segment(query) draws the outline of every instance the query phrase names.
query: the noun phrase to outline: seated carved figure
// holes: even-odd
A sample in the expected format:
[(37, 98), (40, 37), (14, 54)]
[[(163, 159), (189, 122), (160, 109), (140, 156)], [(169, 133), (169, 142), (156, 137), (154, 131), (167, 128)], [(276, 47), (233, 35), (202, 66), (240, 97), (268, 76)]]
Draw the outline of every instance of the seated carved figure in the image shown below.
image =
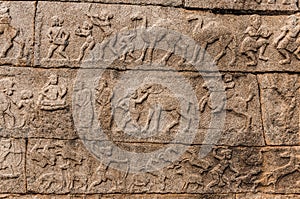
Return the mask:
[(48, 82), (44, 87), (42, 90), (42, 91), (39, 96), (39, 100), (38, 101), (41, 109), (44, 110), (53, 110), (62, 109), (66, 107), (66, 105), (65, 96), (67, 92), (67, 88), (66, 88), (62, 86), (58, 85), (58, 76), (56, 75), (51, 75)]

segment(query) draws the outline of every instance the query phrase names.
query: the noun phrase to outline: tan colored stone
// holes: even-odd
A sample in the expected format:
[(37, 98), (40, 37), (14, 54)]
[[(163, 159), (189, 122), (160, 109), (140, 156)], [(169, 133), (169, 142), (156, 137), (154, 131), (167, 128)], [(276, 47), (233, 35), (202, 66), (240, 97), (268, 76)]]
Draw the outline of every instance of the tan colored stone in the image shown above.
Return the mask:
[(1, 132), (1, 136), (23, 137), (41, 137), (60, 138), (64, 139), (77, 137), (73, 129), (72, 112), (72, 105), (71, 101), (72, 97), (73, 81), (75, 75), (75, 71), (63, 70), (58, 71), (24, 68), (15, 68), (11, 69), (6, 67), (0, 69), (3, 78), (1, 78), (1, 93), (2, 99), (6, 99), (2, 103), (9, 108), (3, 110), (0, 124), (3, 129)]
[(295, 199), (299, 198), (299, 195), (295, 195), (281, 194), (283, 195), (267, 194), (258, 193), (256, 194), (239, 194), (237, 195), (237, 199), (245, 199), (243, 198), (252, 199)]
[(9, 138), (0, 138), (0, 193), (26, 193), (25, 170), (25, 148), (26, 150), (25, 144), (25, 140)]
[(35, 1), (13, 2), (9, 1), (1, 2), (0, 9), (0, 17), (1, 22), (0, 29), (1, 29), (0, 42), (1, 47), (0, 50), (0, 65), (5, 65), (10, 64), (20, 66), (24, 66), (31, 65), (33, 58), (34, 31)]
[(277, 0), (279, 1), (273, 0), (232, 0), (228, 1), (224, 0), (213, 1), (197, 0), (186, 0), (185, 3), (185, 7), (194, 8), (218, 9), (231, 9), (240, 11), (241, 10), (249, 10), (270, 11), (295, 11), (299, 9), (298, 5), (298, 1), (286, 0)]
[(282, 74), (269, 74), (259, 75), (259, 80), (261, 92), (262, 113), (265, 132), (266, 141), (268, 145), (299, 145), (299, 118), (298, 101), (299, 80), (298, 75), (294, 74)]

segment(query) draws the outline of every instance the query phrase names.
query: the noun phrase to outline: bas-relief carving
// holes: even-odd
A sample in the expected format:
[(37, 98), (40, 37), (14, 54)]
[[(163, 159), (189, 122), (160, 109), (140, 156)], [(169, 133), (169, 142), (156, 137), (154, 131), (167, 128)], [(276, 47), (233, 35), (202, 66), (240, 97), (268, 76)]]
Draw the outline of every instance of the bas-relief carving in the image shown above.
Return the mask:
[[(61, 75), (55, 71), (43, 71), (28, 69), (19, 69), (15, 68), (14, 70), (1, 70), (2, 75), (10, 77), (4, 77), (0, 79), (0, 99), (1, 103), (0, 118), (1, 136), (7, 137), (8, 136), (21, 138), (35, 136), (45, 136), (49, 135), (50, 137), (61, 136), (61, 138), (70, 136), (76, 137), (73, 129), (72, 128), (72, 118), (70, 110), (71, 85), (67, 83), (73, 78), (72, 73)], [(52, 134), (46, 133), (51, 130)]]
[(298, 0), (235, 0), (227, 1), (223, 0), (213, 1), (204, 1), (188, 0), (184, 3), (186, 7), (199, 8), (209, 8), (211, 9), (216, 8), (225, 9), (244, 10), (248, 10), (269, 11), (297, 11), (299, 8), (298, 4)]
[[(224, 16), (225, 20), (219, 15), (208, 15), (201, 13), (189, 12), (181, 14), (181, 11), (161, 11), (167, 14), (178, 12), (180, 17), (176, 21), (167, 17), (158, 19), (132, 11), (130, 6), (125, 7), (126, 17), (115, 11), (116, 7), (101, 9), (91, 4), (84, 4), (85, 9), (79, 11), (81, 24), (76, 28), (72, 25), (74, 21), (71, 15), (62, 17), (59, 12), (50, 18), (42, 20), (40, 31), (40, 46), (41, 56), (45, 57), (39, 65), (44, 66), (59, 67), (57, 66), (79, 67), (82, 61), (88, 61), (92, 59), (89, 55), (96, 45), (100, 45), (100, 51), (96, 58), (104, 61), (108, 59), (117, 60), (122, 62), (155, 63), (166, 65), (177, 56), (181, 58), (177, 63), (181, 68), (191, 70), (189, 66), (201, 61), (210, 61), (204, 59), (205, 54), (210, 54), (211, 60), (222, 69), (231, 70), (268, 70), (281, 68), (286, 65), (298, 63), (299, 48), (297, 43), (299, 32), (298, 28), (299, 15), (283, 16), (271, 16), (267, 17), (256, 15), (232, 16)], [(186, 34), (196, 41), (197, 45), (190, 46), (182, 36), (172, 31), (185, 32), (186, 28), (194, 31)], [(153, 49), (164, 43), (168, 46), (167, 52), (156, 54)], [(168, 29), (164, 31), (155, 31), (155, 26)], [(232, 21), (231, 27), (225, 26), (226, 19)], [(275, 19), (287, 23), (272, 24)], [(39, 17), (43, 17), (44, 12), (42, 8)], [(144, 46), (140, 50), (136, 50), (139, 45)], [(175, 25), (181, 23), (182, 27)], [(79, 9), (73, 4), (74, 9)], [(120, 25), (120, 20), (125, 21)], [(184, 63), (188, 59), (190, 63)]]
[(21, 193), (25, 191), (25, 184), (24, 178), (25, 172), (24, 168), (25, 156), (24, 157), (25, 151), (25, 141), (11, 138), (1, 138), (0, 141), (0, 180), (1, 178), (0, 192)]
[(259, 79), (262, 95), (262, 114), (265, 128), (265, 132), (267, 144), (274, 145), (282, 144), (287, 145), (299, 144), (299, 119), (298, 100), (299, 80), (298, 75), (288, 74), (267, 74), (265, 75), (259, 75)]
[[(17, 18), (15, 18), (17, 13), (20, 12), (20, 8), (14, 3), (0, 2), (0, 40), (1, 44), (0, 57), (0, 62), (3, 66), (5, 64), (22, 65), (20, 66), (30, 65), (33, 53), (32, 48), (33, 50), (33, 35), (31, 27), (33, 22), (33, 17), (32, 19), (28, 18), (33, 15), (34, 9), (32, 2), (28, 2), (28, 4), (22, 3), (27, 12), (27, 16), (22, 20), (26, 20), (26, 24), (21, 24), (17, 21), (20, 16)], [(31, 5), (31, 10), (29, 9)]]
[[(76, 141), (40, 140), (29, 140), (29, 146), (27, 167), (33, 169), (27, 170), (29, 190), (44, 193), (66, 193), (70, 191), (73, 193), (114, 193), (123, 190), (127, 190), (132, 193), (163, 193), (167, 192), (174, 193), (212, 193), (243, 192), (255, 192), (263, 190), (276, 193), (286, 192), (287, 193), (299, 190), (299, 182), (296, 177), (300, 175), (299, 163), (299, 149), (295, 147), (291, 148), (284, 147), (270, 148), (241, 148), (215, 147), (211, 153), (204, 159), (198, 158), (199, 148), (195, 146), (189, 149), (180, 159), (166, 167), (160, 171), (147, 171), (142, 174), (129, 174), (130, 168), (126, 171), (118, 171), (113, 169), (112, 165), (117, 162), (112, 162), (106, 166), (101, 164), (86, 152), (80, 142)], [(127, 159), (123, 161), (124, 167), (127, 163)], [(288, 190), (284, 190), (286, 186), (290, 186)], [(179, 186), (173, 186), (175, 182)]]

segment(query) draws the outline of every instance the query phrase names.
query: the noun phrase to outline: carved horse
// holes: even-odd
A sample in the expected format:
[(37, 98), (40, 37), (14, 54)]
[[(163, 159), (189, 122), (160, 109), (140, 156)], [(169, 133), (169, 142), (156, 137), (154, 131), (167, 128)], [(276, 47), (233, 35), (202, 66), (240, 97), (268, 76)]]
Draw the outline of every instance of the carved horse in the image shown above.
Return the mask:
[[(204, 23), (200, 16), (194, 16), (194, 15), (188, 17), (188, 22), (198, 21), (194, 28), (192, 32), (193, 39), (200, 44), (201, 50), (200, 48), (196, 46), (194, 50), (192, 60), (191, 58), (191, 63), (195, 63), (198, 61), (197, 59), (199, 52), (200, 51), (201, 51), (199, 61), (203, 61), (205, 56), (205, 51), (207, 50), (208, 46), (213, 44), (219, 41), (220, 49), (221, 51), (215, 56), (213, 61), (217, 64), (222, 57), (227, 54), (227, 49), (230, 48), (230, 44), (234, 41), (234, 37), (232, 33), (228, 29), (228, 27), (224, 26), (218, 22), (214, 21), (210, 21), (205, 26)], [(236, 60), (236, 56), (233, 56), (232, 61), (231, 59), (230, 65), (234, 64)], [(231, 49), (231, 50), (235, 55), (235, 50)]]

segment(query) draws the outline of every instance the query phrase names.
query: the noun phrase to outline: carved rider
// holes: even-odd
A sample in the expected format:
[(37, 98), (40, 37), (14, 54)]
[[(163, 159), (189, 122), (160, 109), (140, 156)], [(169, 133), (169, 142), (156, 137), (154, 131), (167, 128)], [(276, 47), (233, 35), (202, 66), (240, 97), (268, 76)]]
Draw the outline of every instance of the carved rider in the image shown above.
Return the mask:
[(81, 29), (79, 26), (77, 30), (75, 30), (75, 34), (78, 36), (87, 38), (86, 39), (86, 40), (83, 45), (82, 45), (80, 49), (80, 53), (78, 58), (77, 61), (79, 62), (83, 59), (86, 49), (91, 50), (92, 50), (95, 45), (95, 41), (93, 36), (92, 34), (93, 24), (90, 23), (86, 21), (84, 21)]
[(62, 109), (66, 107), (65, 96), (67, 92), (67, 88), (58, 85), (58, 76), (56, 75), (51, 75), (47, 84), (43, 87), (42, 91), (39, 96), (38, 104), (40, 105), (42, 110), (53, 110)]
[(248, 66), (256, 66), (258, 61), (257, 60), (256, 53), (259, 52), (258, 59), (265, 61), (269, 60), (268, 59), (268, 58), (264, 56), (264, 53), (268, 44), (269, 44), (268, 38), (273, 34), (269, 32), (266, 28), (266, 27), (262, 26), (261, 17), (258, 15), (252, 15), (250, 18), (251, 23), (244, 33), (246, 36), (242, 42), (241, 45), (240, 50), (241, 54), (242, 54), (246, 55), (249, 60), (250, 58), (250, 62), (247, 63)]
[(300, 59), (300, 41), (298, 37), (299, 35), (300, 29), (299, 20), (298, 16), (294, 15), (292, 15), (288, 17), (288, 21), (286, 25), (281, 29), (282, 33), (275, 39), (274, 44), (279, 53), (285, 58), (279, 62), (281, 63), (279, 64), (288, 64), (291, 62), (291, 58), (290, 53), (294, 54), (299, 61)]
[(49, 50), (47, 55), (47, 59), (53, 58), (52, 57), (55, 51), (57, 51), (60, 56), (68, 60), (69, 60), (69, 58), (66, 53), (65, 50), (69, 42), (68, 41), (70, 35), (62, 26), (64, 21), (57, 16), (53, 16), (52, 19), (52, 23), (50, 28), (49, 28), (47, 36), (48, 36), (50, 44)]

